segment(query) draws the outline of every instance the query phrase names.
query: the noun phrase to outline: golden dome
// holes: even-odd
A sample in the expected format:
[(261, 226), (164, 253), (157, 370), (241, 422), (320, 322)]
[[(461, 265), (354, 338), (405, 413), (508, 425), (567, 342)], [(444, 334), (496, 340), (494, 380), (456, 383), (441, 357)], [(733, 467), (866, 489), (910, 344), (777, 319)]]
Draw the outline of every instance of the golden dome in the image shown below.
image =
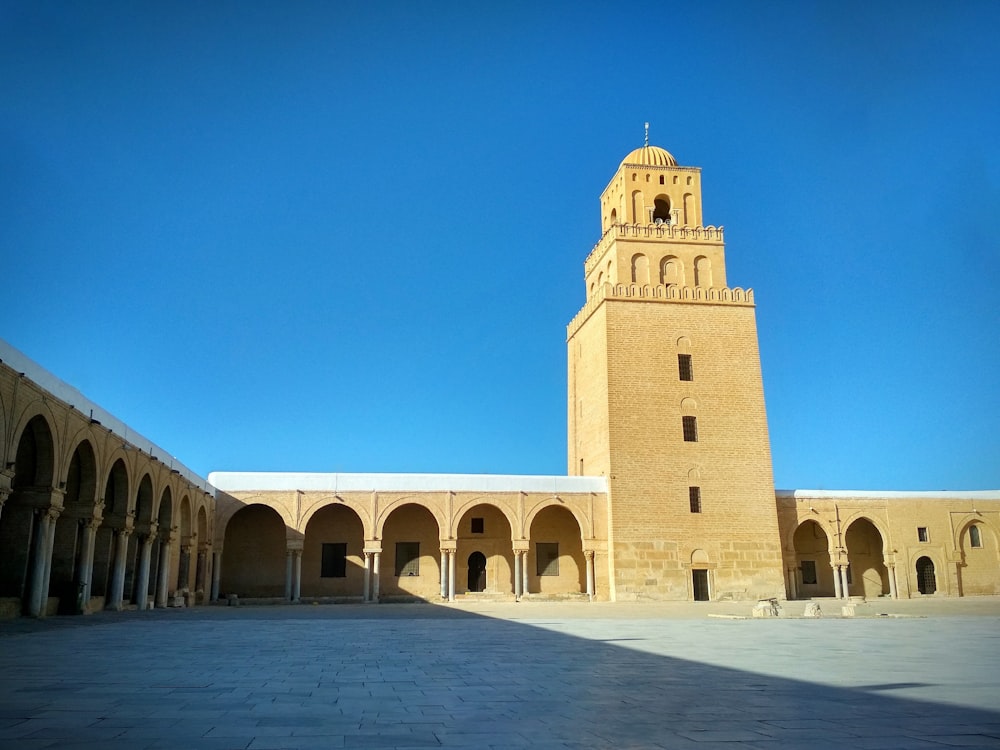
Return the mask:
[(674, 157), (667, 151), (659, 147), (647, 145), (634, 150), (625, 157), (620, 166), (627, 164), (634, 165), (664, 167), (676, 167), (677, 163)]

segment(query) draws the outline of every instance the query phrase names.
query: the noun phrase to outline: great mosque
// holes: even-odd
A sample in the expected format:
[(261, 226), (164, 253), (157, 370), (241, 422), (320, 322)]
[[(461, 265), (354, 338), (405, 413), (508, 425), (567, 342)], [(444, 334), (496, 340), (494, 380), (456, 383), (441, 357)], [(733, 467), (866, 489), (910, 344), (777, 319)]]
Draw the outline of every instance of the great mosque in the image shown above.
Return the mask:
[(457, 600), (465, 597), (654, 600), (956, 596), (1000, 594), (1000, 491), (906, 492), (774, 490), (752, 290), (728, 285), (723, 228), (702, 223), (701, 169), (680, 166), (668, 151), (648, 144), (627, 154), (600, 197), (601, 236), (584, 262), (585, 303), (568, 325), (567, 476), (243, 473), (195, 475), (155, 445), (7, 344), (0, 341), (0, 614), (11, 616), (194, 605), (225, 599), (291, 601)]

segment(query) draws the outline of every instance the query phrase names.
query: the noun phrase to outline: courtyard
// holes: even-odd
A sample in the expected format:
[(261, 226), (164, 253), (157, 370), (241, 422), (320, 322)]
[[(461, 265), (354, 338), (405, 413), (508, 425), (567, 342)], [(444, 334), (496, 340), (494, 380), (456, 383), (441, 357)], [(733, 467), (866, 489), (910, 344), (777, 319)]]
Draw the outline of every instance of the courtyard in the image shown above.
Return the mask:
[(1, 621), (0, 631), (0, 748), (188, 748), (192, 750), (352, 748), (905, 748), (1000, 747), (1000, 597), (875, 602), (859, 605), (856, 618), (839, 618), (839, 602), (823, 601), (823, 619), (799, 619), (804, 602), (788, 602), (780, 619), (735, 619), (750, 614), (751, 603), (501, 603), (206, 607)]

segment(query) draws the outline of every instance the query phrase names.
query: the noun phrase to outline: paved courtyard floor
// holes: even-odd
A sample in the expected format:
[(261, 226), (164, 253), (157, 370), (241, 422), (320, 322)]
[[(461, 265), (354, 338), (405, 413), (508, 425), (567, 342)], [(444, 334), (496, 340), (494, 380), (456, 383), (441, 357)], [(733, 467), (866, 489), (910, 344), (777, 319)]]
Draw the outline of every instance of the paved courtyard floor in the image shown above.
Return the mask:
[[(186, 749), (375, 748), (830, 748), (901, 748), (1000, 747), (1000, 598), (866, 603), (856, 619), (732, 619), (708, 616), (749, 614), (751, 604), (646, 604), (510, 603), (215, 607), (0, 622), (0, 748), (182, 748)], [(800, 614), (802, 602), (786, 604), (785, 614)], [(831, 615), (840, 606), (830, 601), (822, 606)]]

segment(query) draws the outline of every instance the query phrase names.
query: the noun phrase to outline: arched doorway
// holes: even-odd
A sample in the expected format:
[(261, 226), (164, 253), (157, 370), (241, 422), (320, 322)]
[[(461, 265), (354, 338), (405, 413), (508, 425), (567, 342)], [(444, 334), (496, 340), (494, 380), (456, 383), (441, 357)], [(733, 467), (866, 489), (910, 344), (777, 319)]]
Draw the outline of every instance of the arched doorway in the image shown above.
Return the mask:
[(361, 599), (364, 587), (364, 531), (361, 519), (353, 509), (341, 504), (330, 504), (319, 509), (311, 517), (306, 525), (303, 545), (301, 575), (301, 597), (349, 597)]
[(473, 590), (467, 586), (472, 577), (468, 567), (468, 562), (474, 552), (480, 552), (485, 558), (485, 582), (483, 590), (503, 594), (513, 593), (514, 560), (511, 527), (506, 515), (496, 506), (482, 502), (463, 512), (457, 528), (456, 573), (456, 593)]
[(259, 504), (251, 504), (237, 511), (226, 525), (223, 549), (224, 556), (221, 574), (220, 591), (227, 595), (235, 594), (241, 597), (283, 598), (285, 590), (286, 533), (283, 518), (272, 508)]
[(923, 595), (935, 594), (936, 590), (936, 582), (935, 567), (932, 560), (926, 556), (921, 556), (916, 562), (916, 570), (918, 591)]
[(483, 592), (486, 588), (486, 556), (481, 552), (475, 550), (468, 558), (468, 577), (467, 590), (470, 592)]
[(124, 461), (118, 458), (113, 465), (105, 482), (103, 520), (96, 533), (93, 569), (91, 583), (91, 596), (93, 608), (102, 608), (111, 604), (111, 599), (115, 559), (115, 552), (121, 532), (125, 527), (128, 508), (128, 493), (129, 477)]
[(875, 598), (889, 593), (888, 572), (883, 560), (883, 542), (881, 534), (871, 521), (865, 518), (857, 518), (847, 529), (845, 536), (849, 566), (849, 595), (861, 595), (867, 598)]
[(795, 556), (798, 594), (797, 598), (807, 599), (813, 597), (831, 597), (835, 595), (835, 590), (827, 535), (819, 523), (813, 520), (806, 520), (797, 528), (793, 537)]
[(382, 553), (380, 559), (379, 582), (379, 595), (381, 599), (397, 596), (409, 599), (416, 598), (431, 600), (440, 597), (440, 532), (437, 520), (428, 508), (415, 503), (402, 503), (391, 510), (382, 527)]
[(532, 520), (530, 528), (530, 546), (528, 558), (528, 593), (562, 594), (586, 592), (586, 564), (583, 553), (581, 528), (571, 512), (562, 506), (553, 505), (540, 510)]

